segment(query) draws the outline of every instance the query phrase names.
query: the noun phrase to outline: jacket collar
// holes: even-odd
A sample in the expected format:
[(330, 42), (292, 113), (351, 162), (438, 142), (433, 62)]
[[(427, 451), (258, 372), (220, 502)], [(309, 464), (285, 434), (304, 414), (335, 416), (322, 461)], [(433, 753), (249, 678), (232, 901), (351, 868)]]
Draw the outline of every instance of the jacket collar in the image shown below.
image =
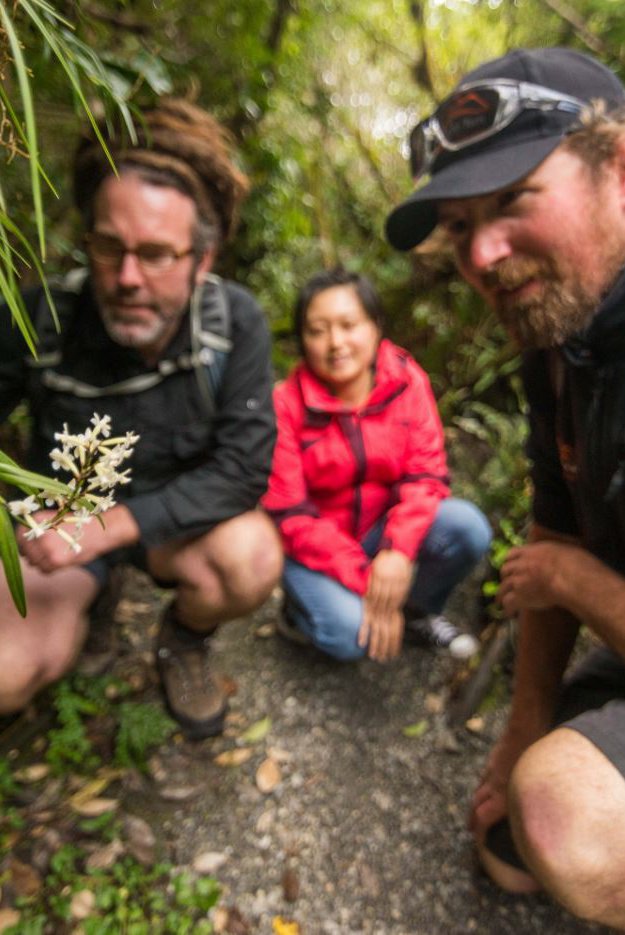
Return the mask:
[(563, 346), (562, 351), (569, 362), (579, 366), (590, 366), (623, 359), (625, 352), (625, 266), (621, 271), (609, 293), (605, 296), (588, 328), (568, 341)]

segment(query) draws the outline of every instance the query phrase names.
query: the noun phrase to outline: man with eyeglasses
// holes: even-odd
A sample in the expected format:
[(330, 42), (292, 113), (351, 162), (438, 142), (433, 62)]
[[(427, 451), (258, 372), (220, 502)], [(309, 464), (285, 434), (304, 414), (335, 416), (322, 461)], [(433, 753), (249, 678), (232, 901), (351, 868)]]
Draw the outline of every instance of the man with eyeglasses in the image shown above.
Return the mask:
[(33, 422), (27, 466), (48, 474), (50, 449), (57, 447), (54, 436), (66, 424), (72, 433), (84, 432), (94, 412), (111, 416), (113, 434), (138, 433), (130, 484), (116, 491), (117, 504), (105, 514), (103, 525), (93, 521), (85, 527), (77, 554), (52, 530), (31, 541), (18, 532), (28, 604), (27, 620), (19, 618), (2, 580), (0, 584), (0, 713), (20, 710), (40, 689), (71, 669), (86, 638), (87, 626), (121, 563), (131, 563), (148, 572), (156, 583), (175, 590), (158, 628), (156, 658), (168, 706), (189, 738), (201, 739), (222, 731), (227, 704), (224, 682), (214, 671), (211, 659), (212, 635), (221, 623), (250, 613), (266, 599), (281, 574), (281, 550), (272, 522), (256, 505), (266, 485), (275, 436), (269, 335), (263, 314), (249, 292), (212, 274), (220, 244), (232, 234), (247, 181), (234, 163), (228, 135), (208, 113), (186, 101), (167, 98), (143, 115), (133, 140), (119, 128), (104, 135), (116, 169), (91, 130), (80, 142), (74, 159), (74, 197), (86, 228), (87, 271), (72, 274), (55, 295), (63, 330), (57, 335), (41, 289), (25, 296), (40, 337), (39, 359), (30, 360), (6, 310), (0, 321), (0, 417), (5, 418), (22, 398), (28, 401)]
[[(625, 930), (625, 271), (625, 91), (613, 73), (592, 58), (568, 49), (517, 50), (472, 71), (411, 137), (411, 169), (418, 188), (387, 220), (387, 234), (393, 246), (407, 251), (422, 242), (438, 226), (449, 237), (462, 275), (480, 292), (524, 350), (523, 374), (530, 410), (530, 452), (534, 487), (533, 523), (528, 545), (511, 550), (503, 567), (499, 599), (505, 614), (519, 616), (515, 686), (507, 728), (491, 755), (473, 802), (471, 824), (483, 865), (495, 881), (512, 892), (531, 892), (541, 886), (580, 917)], [(581, 625), (601, 642), (571, 673), (565, 673)]]

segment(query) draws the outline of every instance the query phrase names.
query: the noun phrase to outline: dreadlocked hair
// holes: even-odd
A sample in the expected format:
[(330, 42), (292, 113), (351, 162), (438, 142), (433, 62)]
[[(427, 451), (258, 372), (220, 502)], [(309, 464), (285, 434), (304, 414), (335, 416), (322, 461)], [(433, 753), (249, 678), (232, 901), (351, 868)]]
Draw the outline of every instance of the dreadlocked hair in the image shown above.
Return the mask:
[[(233, 142), (228, 132), (208, 112), (185, 100), (165, 97), (152, 109), (143, 112), (136, 127), (137, 141), (131, 141), (126, 127), (101, 122), (100, 129), (113, 158), (117, 171), (134, 170), (149, 184), (172, 186), (190, 196), (196, 204), (201, 227), (226, 239), (232, 235), (236, 226), (239, 207), (249, 188), (247, 177), (234, 165), (232, 157)], [(75, 153), (73, 171), (73, 188), (74, 202), (89, 229), (92, 223), (94, 198), (101, 183), (113, 173), (110, 163), (93, 130), (89, 128), (80, 139)]]

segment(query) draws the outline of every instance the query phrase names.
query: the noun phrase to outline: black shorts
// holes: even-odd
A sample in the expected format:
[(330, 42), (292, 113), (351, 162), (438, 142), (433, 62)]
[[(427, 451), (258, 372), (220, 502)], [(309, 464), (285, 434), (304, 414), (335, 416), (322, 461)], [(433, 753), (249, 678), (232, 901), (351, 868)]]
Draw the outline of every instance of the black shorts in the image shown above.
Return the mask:
[[(625, 660), (604, 646), (590, 651), (565, 681), (554, 721), (554, 727), (565, 727), (578, 731), (598, 748), (625, 778)], [(486, 836), (486, 846), (500, 859), (519, 869), (526, 869), (517, 852), (510, 833), (508, 822), (504, 819), (491, 827)]]
[(555, 725), (574, 729), (589, 739), (625, 777), (625, 660), (607, 648), (601, 647), (591, 651), (574, 671), (570, 679), (566, 682), (556, 716)]
[(112, 568), (120, 564), (128, 564), (147, 572), (147, 565), (146, 550), (140, 542), (133, 546), (117, 549), (105, 554), (82, 566), (87, 571), (91, 573), (97, 580), (101, 588), (106, 585)]

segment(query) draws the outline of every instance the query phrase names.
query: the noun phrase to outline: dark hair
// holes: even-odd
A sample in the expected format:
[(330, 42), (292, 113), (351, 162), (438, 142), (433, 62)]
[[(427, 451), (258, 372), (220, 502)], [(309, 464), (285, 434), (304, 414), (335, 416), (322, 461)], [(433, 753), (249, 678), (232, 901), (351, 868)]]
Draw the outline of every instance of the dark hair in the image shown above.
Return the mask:
[(381, 300), (372, 282), (365, 276), (350, 272), (342, 267), (335, 268), (317, 273), (306, 282), (300, 290), (295, 303), (294, 316), (294, 329), (300, 351), (303, 351), (303, 333), (307, 311), (314, 298), (323, 291), (338, 286), (350, 286), (354, 289), (367, 316), (382, 332), (384, 328), (384, 312)]

